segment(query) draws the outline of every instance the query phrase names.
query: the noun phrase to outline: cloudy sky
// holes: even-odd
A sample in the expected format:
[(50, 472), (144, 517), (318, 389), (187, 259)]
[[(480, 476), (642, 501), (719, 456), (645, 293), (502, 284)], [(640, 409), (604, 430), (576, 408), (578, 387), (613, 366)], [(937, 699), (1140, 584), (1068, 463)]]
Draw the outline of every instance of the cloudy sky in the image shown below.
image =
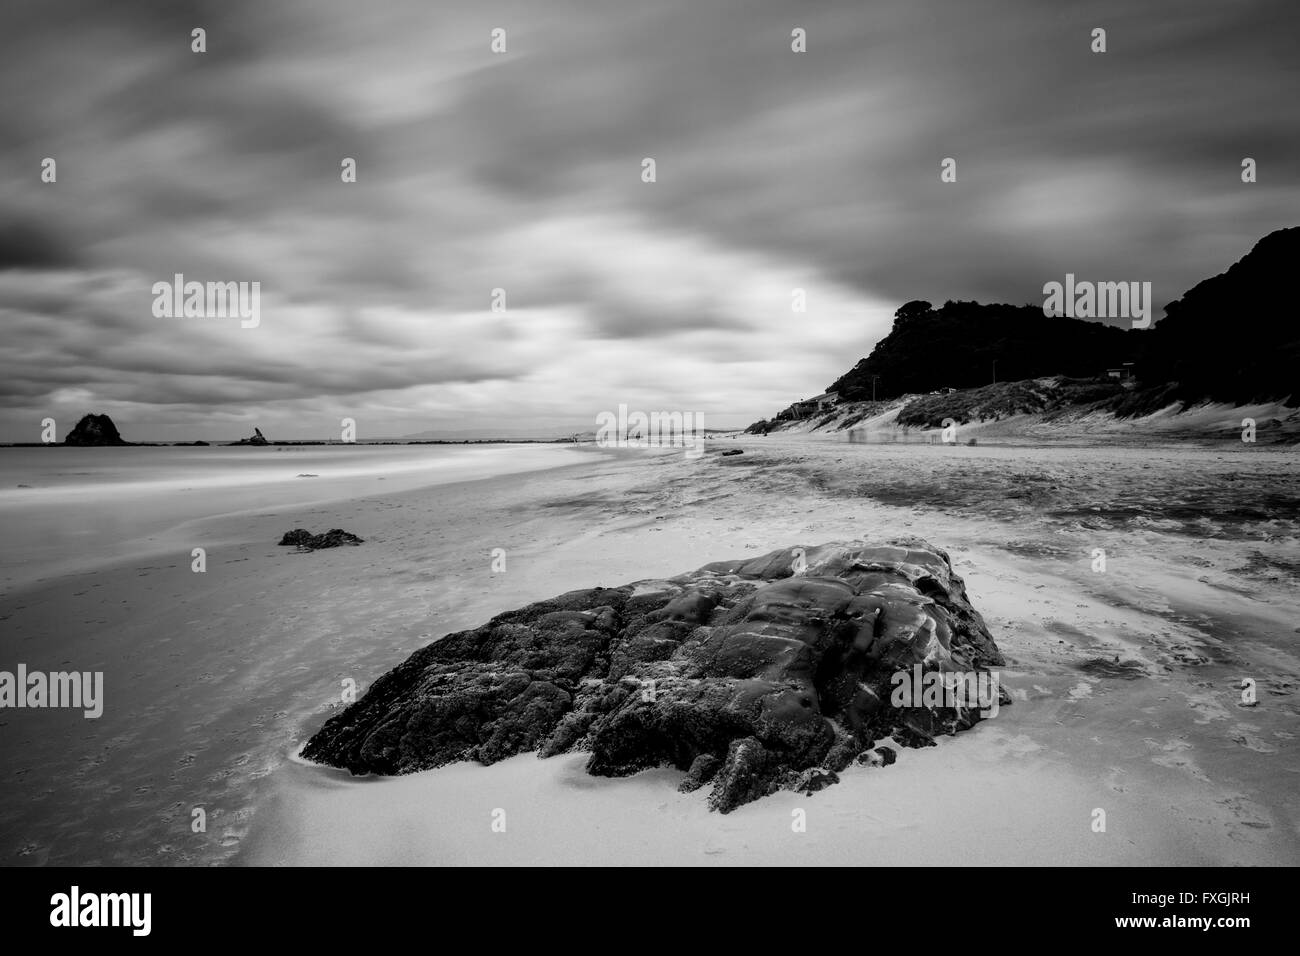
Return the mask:
[[(271, 437), (337, 437), (339, 418), (356, 418), (359, 438), (466, 429), (483, 433), (594, 429), (596, 413), (617, 408), (700, 411), (710, 426), (745, 424), (825, 387), (887, 332), (894, 308), (908, 299), (1041, 302), (1043, 282), (1065, 277), (1152, 281), (1156, 310), (1201, 278), (1223, 270), (1270, 230), (1299, 223), (1300, 8), (1294, 0), (1047, 3), (1036, 0), (586, 0), (211, 0), (6, 0), (0, 21), (0, 441), (39, 441), (40, 419), (55, 416), (62, 435), (83, 411), (109, 412), (129, 439), (237, 438), (258, 425)], [(237, 319), (154, 317), (152, 284), (178, 273), (192, 280), (261, 282), (261, 325), (242, 329)], [(1241, 183), (1241, 158), (1257, 160), (1259, 182)], [(957, 182), (939, 181), (944, 157), (957, 159)], [(1093, 27), (1106, 29), (1107, 53), (1091, 53)], [(207, 53), (191, 52), (192, 28), (206, 29)], [(340, 181), (343, 158), (357, 160), (357, 183)], [(807, 53), (791, 51), (792, 29), (806, 29)], [(792, 289), (806, 289), (807, 313), (791, 311)], [(57, 182), (41, 182), (43, 158), (56, 159)], [(642, 182), (642, 158), (655, 158), (657, 182)], [(506, 30), (506, 53), (490, 50), (492, 29)], [(506, 290), (506, 312), (490, 311), (494, 288)]]

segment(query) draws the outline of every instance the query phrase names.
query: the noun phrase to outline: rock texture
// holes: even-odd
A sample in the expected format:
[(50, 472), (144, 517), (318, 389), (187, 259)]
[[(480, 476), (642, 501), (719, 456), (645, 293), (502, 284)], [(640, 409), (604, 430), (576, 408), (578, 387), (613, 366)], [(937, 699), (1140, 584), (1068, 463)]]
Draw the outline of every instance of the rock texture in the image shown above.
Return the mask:
[(65, 439), (65, 445), (84, 446), (122, 446), (131, 444), (123, 440), (116, 426), (108, 415), (85, 414)]
[(420, 650), (374, 683), (362, 698), (329, 720), (303, 750), (306, 758), (360, 773), (403, 774), (470, 759), (487, 764), (530, 750), (544, 757), (575, 750), (591, 753), (587, 772), (609, 776), (628, 775), (650, 767), (672, 766), (686, 772), (683, 791), (711, 785), (709, 805), (723, 813), (784, 787), (811, 793), (837, 782), (837, 775), (886, 735), (906, 747), (926, 746), (981, 719), (977, 709), (892, 705), (893, 674), (921, 665), (923, 670), (976, 671), (1003, 664), (1001, 655), (944, 552), (917, 539), (873, 546), (856, 543), (779, 550), (761, 557), (716, 563), (671, 579), (577, 591), (502, 614), (477, 629), (452, 634)]
[(300, 550), (312, 550), (332, 548), (348, 545), (354, 546), (363, 543), (364, 539), (342, 529), (332, 529), (322, 534), (314, 535), (305, 529), (295, 529), (284, 534), (278, 544), (282, 546), (295, 546)]

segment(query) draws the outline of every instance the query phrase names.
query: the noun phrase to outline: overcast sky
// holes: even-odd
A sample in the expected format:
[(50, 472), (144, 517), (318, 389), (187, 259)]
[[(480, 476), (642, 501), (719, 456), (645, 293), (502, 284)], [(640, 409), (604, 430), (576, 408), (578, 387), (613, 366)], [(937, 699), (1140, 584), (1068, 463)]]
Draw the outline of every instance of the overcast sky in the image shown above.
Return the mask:
[[(6, 0), (0, 22), (0, 441), (38, 441), (41, 418), (56, 417), (61, 437), (83, 411), (109, 412), (128, 439), (230, 438), (260, 426), (269, 437), (337, 437), (340, 417), (356, 418), (359, 439), (445, 429), (516, 432), (545, 427), (594, 430), (596, 413), (618, 408), (701, 411), (708, 426), (743, 425), (824, 388), (887, 332), (895, 307), (912, 298), (1042, 303), (1042, 284), (1071, 272), (1084, 279), (1152, 281), (1156, 308), (1242, 256), (1264, 233), (1299, 222), (1300, 3), (1208, 0), (1153, 2), (709, 0), (356, 0), (123, 0)], [(242, 329), (238, 320), (155, 318), (151, 286), (177, 272), (192, 280), (261, 282), (261, 325)], [(1258, 183), (1241, 183), (1241, 158), (1258, 160)], [(358, 182), (341, 182), (342, 158), (357, 159)], [(207, 30), (207, 53), (191, 53), (192, 28)], [(1093, 27), (1106, 28), (1107, 53), (1091, 53)], [(939, 181), (944, 157), (957, 159), (957, 182)], [(791, 312), (791, 289), (806, 289), (807, 313)], [(57, 182), (41, 183), (43, 158), (57, 160)], [(656, 159), (657, 182), (642, 183), (642, 158)], [(807, 30), (807, 53), (791, 51), (793, 28)], [(505, 288), (507, 311), (490, 312), (492, 289)], [(489, 49), (495, 27), (505, 28), (507, 53)]]

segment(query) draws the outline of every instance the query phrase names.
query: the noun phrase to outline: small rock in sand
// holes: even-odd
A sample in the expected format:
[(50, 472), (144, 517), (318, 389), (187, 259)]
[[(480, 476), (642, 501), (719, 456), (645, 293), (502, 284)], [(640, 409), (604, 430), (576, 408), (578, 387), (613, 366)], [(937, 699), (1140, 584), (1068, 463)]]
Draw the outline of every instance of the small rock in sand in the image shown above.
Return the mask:
[(337, 528), (318, 535), (313, 535), (305, 529), (296, 529), (285, 533), (279, 543), (280, 546), (296, 546), (302, 550), (313, 550), (338, 547), (346, 545), (358, 545), (364, 541), (358, 536)]

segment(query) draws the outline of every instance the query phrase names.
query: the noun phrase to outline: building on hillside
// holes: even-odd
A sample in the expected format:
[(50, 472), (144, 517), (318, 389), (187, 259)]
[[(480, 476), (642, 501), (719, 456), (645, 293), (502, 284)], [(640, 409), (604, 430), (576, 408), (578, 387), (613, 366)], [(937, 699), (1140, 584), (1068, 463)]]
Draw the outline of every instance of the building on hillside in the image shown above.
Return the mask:
[(792, 403), (786, 411), (779, 414), (778, 419), (788, 418), (795, 420), (800, 420), (808, 418), (819, 412), (827, 411), (833, 408), (838, 400), (838, 392), (826, 392), (812, 398)]
[(1107, 378), (1123, 382), (1128, 382), (1134, 378), (1133, 362), (1127, 362), (1116, 368), (1107, 368), (1106, 373)]

